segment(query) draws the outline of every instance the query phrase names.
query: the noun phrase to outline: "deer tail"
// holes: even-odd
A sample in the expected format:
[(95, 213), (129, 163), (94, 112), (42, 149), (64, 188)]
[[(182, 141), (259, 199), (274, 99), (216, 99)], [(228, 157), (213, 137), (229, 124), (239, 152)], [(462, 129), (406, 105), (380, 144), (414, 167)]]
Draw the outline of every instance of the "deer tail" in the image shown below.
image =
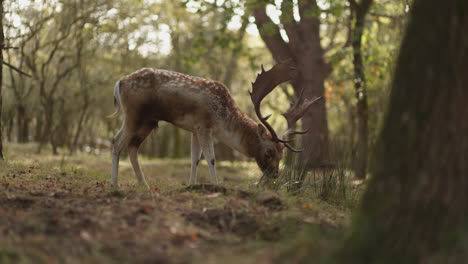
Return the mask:
[(115, 118), (120, 113), (121, 109), (120, 91), (120, 81), (118, 81), (114, 87), (114, 106), (116, 110), (115, 112), (110, 115), (106, 116), (109, 118)]

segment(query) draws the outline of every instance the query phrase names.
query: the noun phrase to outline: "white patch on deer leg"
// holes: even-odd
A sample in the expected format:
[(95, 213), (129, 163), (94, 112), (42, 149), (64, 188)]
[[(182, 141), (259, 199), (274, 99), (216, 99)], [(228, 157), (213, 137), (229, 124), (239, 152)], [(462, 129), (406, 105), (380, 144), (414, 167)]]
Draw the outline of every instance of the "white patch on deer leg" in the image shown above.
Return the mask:
[(202, 151), (196, 134), (192, 133), (191, 146), (191, 169), (190, 180), (189, 184), (192, 185), (196, 183), (197, 169), (199, 162), (201, 158)]
[(111, 181), (111, 187), (118, 187), (118, 177), (119, 157), (121, 152), (124, 146), (124, 144), (126, 140), (127, 135), (123, 126), (116, 135), (113, 140), (112, 151), (112, 160)]
[(211, 177), (211, 181), (216, 184), (217, 184), (217, 179), (215, 165), (215, 156), (212, 137), (211, 132), (207, 132), (203, 133), (199, 133), (199, 142), (201, 146), (203, 153), (204, 156), (208, 164), (209, 169)]
[(150, 188), (148, 184), (145, 179), (144, 175), (139, 165), (138, 158), (138, 147), (134, 146), (129, 146), (128, 149), (129, 158), (135, 173), (137, 179), (140, 186), (146, 186), (149, 190)]

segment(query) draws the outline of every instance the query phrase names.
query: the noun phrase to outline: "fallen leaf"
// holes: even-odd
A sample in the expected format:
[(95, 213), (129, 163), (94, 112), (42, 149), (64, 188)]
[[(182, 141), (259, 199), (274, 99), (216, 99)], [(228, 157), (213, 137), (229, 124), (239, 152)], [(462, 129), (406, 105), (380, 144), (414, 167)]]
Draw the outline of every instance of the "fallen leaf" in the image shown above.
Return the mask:
[(15, 217), (18, 218), (22, 217), (23, 216), (23, 212), (22, 212), (18, 210), (16, 211), (15, 212)]
[(92, 241), (92, 237), (90, 233), (85, 230), (82, 230), (80, 233), (79, 238), (83, 240), (88, 242)]
[(191, 240), (194, 242), (195, 242), (199, 241), (199, 237), (198, 236), (196, 233), (193, 233), (189, 235)]
[(48, 256), (45, 258), (46, 262), (47, 263), (52, 264), (56, 263), (56, 259), (55, 256)]
[(3, 187), (6, 189), (8, 189), (9, 185), (9, 183), (5, 181), (3, 182), (2, 183)]
[(151, 212), (152, 208), (150, 205), (146, 204), (147, 205), (143, 205), (140, 209), (139, 212), (146, 214), (149, 214)]
[(206, 195), (206, 198), (215, 198), (221, 195), (221, 193), (217, 192), (215, 193), (214, 193)]

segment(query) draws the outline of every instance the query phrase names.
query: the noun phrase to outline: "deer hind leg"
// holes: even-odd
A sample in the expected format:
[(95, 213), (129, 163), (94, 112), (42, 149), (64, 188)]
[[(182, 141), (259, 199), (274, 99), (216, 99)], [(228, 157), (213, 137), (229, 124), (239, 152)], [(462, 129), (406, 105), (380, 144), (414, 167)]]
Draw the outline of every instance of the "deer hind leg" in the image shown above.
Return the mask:
[(198, 138), (197, 134), (193, 133), (192, 132), (191, 145), (191, 169), (190, 180), (189, 184), (192, 185), (196, 183), (197, 169), (199, 162), (200, 161), (202, 152), (200, 144)]
[(211, 131), (201, 131), (198, 135), (199, 142), (204, 156), (208, 164), (212, 182), (217, 184), (217, 179), (215, 165), (215, 156)]
[(112, 149), (112, 160), (111, 181), (111, 187), (117, 187), (118, 185), (118, 174), (119, 160), (120, 154), (122, 150), (126, 144), (128, 139), (128, 136), (125, 125), (118, 131), (118, 132), (114, 138), (113, 139), (112, 144), (113, 142)]
[(157, 130), (157, 123), (156, 126), (150, 127), (152, 126), (146, 126), (139, 129), (137, 133), (132, 134), (128, 143), (128, 152), (131, 163), (136, 177), (140, 186), (146, 186), (149, 190), (149, 186), (145, 179), (143, 172), (141, 170), (138, 160), (138, 151), (140, 146), (152, 130), (153, 128)]

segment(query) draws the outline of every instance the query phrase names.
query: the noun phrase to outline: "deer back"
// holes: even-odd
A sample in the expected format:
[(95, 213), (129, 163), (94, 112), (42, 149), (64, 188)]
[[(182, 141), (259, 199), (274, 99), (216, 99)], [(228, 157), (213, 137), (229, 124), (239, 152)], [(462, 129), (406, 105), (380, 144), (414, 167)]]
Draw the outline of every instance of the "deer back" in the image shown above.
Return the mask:
[(120, 94), (124, 110), (127, 115), (133, 115), (138, 122), (143, 122), (146, 120), (151, 120), (156, 121), (161, 120), (169, 122), (184, 129), (191, 131), (197, 127), (213, 128), (220, 121), (237, 114), (237, 107), (229, 91), (222, 83), (215, 81), (202, 78), (165, 70), (155, 70), (146, 68), (126, 76), (120, 80)]

